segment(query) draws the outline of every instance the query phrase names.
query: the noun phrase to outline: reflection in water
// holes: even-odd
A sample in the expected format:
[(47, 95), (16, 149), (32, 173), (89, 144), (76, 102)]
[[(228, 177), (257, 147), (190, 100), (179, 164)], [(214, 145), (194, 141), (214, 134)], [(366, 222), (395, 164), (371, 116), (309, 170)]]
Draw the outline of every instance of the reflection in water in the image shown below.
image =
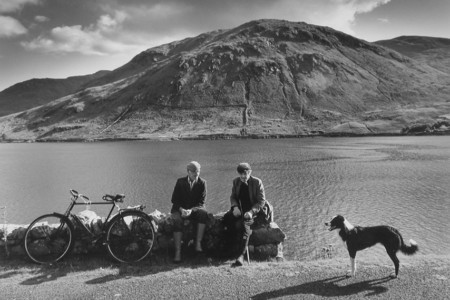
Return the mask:
[[(334, 243), (339, 250), (338, 255), (347, 256), (336, 233), (326, 231), (324, 224), (332, 215), (343, 214), (352, 224), (364, 226), (388, 224), (398, 228), (406, 240), (413, 238), (418, 242), (421, 254), (434, 253), (447, 253), (450, 249), (450, 234), (446, 228), (448, 224), (450, 186), (448, 182), (450, 175), (450, 137), (372, 137), (368, 138), (308, 138), (300, 139), (155, 142), (72, 143), (56, 144), (0, 144), (0, 181), (2, 185), (2, 198), (0, 206), (7, 206), (7, 221), (11, 223), (28, 223), (40, 214), (52, 211), (63, 211), (67, 205), (70, 187), (99, 202), (104, 193), (125, 193), (125, 205), (145, 204), (147, 213), (157, 209), (163, 212), (169, 212), (171, 194), (177, 178), (185, 175), (186, 163), (192, 160), (198, 160), (202, 166), (201, 176), (207, 180), (208, 186), (207, 208), (213, 213), (228, 210), (232, 179), (236, 176), (235, 166), (242, 161), (248, 161), (253, 167), (253, 175), (263, 179), (267, 198), (275, 207), (275, 220), (288, 236), (285, 246), (285, 256), (289, 259), (308, 259), (316, 256), (319, 249)], [(370, 250), (370, 254), (387, 260), (382, 246)], [(365, 256), (364, 251), (357, 255)]]

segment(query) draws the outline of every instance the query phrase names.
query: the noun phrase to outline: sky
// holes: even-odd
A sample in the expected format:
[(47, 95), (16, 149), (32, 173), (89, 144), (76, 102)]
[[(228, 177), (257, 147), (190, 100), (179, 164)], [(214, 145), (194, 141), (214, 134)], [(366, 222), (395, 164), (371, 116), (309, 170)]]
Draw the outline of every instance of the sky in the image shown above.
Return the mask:
[(0, 92), (16, 83), (35, 78), (63, 78), (94, 73), (100, 70), (112, 70), (125, 64), (142, 51), (160, 45), (220, 29), (230, 29), (250, 21), (260, 19), (279, 19), (316, 25), (327, 26), (370, 42), (406, 35), (414, 35), (450, 38), (450, 0), (0, 0)]

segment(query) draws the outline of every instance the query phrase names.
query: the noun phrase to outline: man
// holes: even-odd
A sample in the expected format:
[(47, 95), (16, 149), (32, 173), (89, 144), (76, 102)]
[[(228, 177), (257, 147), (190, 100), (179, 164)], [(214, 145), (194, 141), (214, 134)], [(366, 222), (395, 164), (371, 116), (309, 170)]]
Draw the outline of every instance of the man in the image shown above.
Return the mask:
[(262, 182), (259, 178), (251, 176), (252, 171), (250, 165), (244, 162), (239, 164), (237, 167), (238, 177), (233, 180), (232, 192), (230, 198), (231, 210), (224, 215), (224, 221), (227, 227), (233, 231), (238, 238), (238, 256), (236, 260), (232, 265), (233, 267), (242, 266), (244, 259), (244, 255), (247, 248), (249, 239), (252, 233), (251, 227), (253, 224), (256, 217), (261, 215), (266, 202), (265, 197), (264, 188)]
[(187, 165), (187, 176), (178, 179), (175, 186), (172, 196), (172, 207), (171, 212), (174, 223), (174, 231), (173, 235), (175, 250), (174, 263), (181, 263), (181, 248), (183, 220), (187, 218), (193, 221), (197, 224), (195, 247), (196, 252), (202, 252), (203, 250), (201, 245), (208, 217), (205, 207), (206, 193), (206, 181), (199, 177), (201, 165), (194, 160)]

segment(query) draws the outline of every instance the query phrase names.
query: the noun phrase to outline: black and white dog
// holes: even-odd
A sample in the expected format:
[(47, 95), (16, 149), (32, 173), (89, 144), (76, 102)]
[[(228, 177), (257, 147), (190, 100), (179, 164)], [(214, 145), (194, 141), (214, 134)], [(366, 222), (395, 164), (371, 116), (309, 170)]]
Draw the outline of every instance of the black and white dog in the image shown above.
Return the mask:
[(328, 226), (330, 231), (337, 229), (339, 229), (339, 235), (346, 245), (350, 256), (351, 268), (351, 274), (347, 274), (348, 277), (355, 276), (356, 268), (355, 256), (357, 251), (365, 249), (374, 245), (380, 243), (384, 246), (388, 254), (395, 266), (395, 273), (390, 276), (395, 279), (398, 275), (399, 267), (399, 260), (396, 255), (399, 250), (405, 254), (412, 255), (418, 251), (417, 243), (413, 240), (409, 241), (411, 245), (407, 246), (404, 242), (400, 232), (395, 228), (388, 226), (378, 226), (368, 227), (352, 226), (342, 215), (338, 215), (333, 217), (330, 222), (326, 222), (325, 225)]

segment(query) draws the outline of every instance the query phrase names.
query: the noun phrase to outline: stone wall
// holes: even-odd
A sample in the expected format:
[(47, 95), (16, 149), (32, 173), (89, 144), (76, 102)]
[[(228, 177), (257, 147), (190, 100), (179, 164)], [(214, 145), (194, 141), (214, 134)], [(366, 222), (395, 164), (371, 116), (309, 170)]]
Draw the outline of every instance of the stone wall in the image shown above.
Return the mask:
[[(275, 222), (266, 222), (255, 227), (249, 243), (250, 258), (254, 259), (263, 260), (271, 258), (283, 258), (282, 243), (286, 237), (285, 235)], [(229, 258), (235, 255), (232, 248), (226, 242), (226, 230), (222, 221), (224, 213), (214, 214), (209, 213), (208, 220), (202, 244), (204, 250), (207, 255), (212, 257)], [(173, 249), (173, 221), (170, 214), (165, 214), (156, 210), (148, 215), (153, 218), (156, 229), (156, 238), (153, 246), (152, 253), (169, 254)], [(7, 236), (5, 238), (4, 229), (0, 227), (0, 255), (19, 256), (24, 256), (26, 255), (23, 249), (23, 238), (28, 225), (7, 225)], [(75, 226), (75, 245), (72, 253), (77, 254), (84, 254), (95, 253), (103, 251), (102, 247), (91, 243), (88, 239), (83, 238), (83, 230), (78, 230)], [(184, 224), (183, 235), (183, 248), (191, 248), (195, 236), (195, 226), (190, 221), (186, 220)], [(89, 219), (82, 219), (84, 224), (94, 232), (99, 232), (99, 227), (104, 220), (103, 218)]]

